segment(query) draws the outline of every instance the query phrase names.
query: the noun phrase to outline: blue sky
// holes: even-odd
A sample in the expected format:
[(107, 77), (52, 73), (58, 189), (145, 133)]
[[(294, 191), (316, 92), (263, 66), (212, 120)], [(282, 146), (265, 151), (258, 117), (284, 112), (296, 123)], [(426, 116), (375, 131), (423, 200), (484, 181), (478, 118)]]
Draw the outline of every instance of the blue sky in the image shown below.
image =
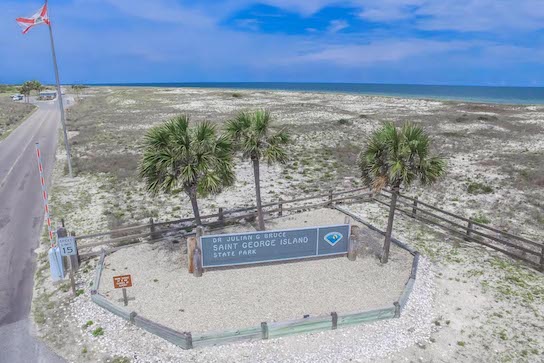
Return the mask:
[[(49, 0), (49, 7), (54, 30), (62, 83), (154, 82), (247, 81), (337, 82), (544, 86), (544, 0), (538, 0), (288, 0), (227, 0), (223, 1), (201, 0)], [(54, 81), (47, 28), (41, 25), (23, 36), (14, 19), (19, 16), (31, 16), (43, 2), (22, 0), (2, 0), (0, 4), (0, 83), (13, 83), (35, 78), (47, 83)]]

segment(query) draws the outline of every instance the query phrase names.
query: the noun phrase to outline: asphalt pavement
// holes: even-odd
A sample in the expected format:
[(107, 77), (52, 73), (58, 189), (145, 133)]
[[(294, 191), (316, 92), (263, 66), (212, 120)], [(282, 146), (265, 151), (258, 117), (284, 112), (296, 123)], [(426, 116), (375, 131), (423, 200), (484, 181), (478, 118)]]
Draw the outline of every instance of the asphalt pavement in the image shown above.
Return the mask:
[(47, 185), (49, 185), (57, 142), (60, 114), (56, 101), (35, 102), (40, 108), (35, 112), (4, 140), (0, 142), (0, 363), (64, 362), (33, 335), (33, 325), (30, 320), (30, 313), (33, 291), (33, 285), (35, 266), (35, 256), (34, 251), (38, 246), (44, 222), (44, 212), (35, 151), (35, 143), (40, 142)]

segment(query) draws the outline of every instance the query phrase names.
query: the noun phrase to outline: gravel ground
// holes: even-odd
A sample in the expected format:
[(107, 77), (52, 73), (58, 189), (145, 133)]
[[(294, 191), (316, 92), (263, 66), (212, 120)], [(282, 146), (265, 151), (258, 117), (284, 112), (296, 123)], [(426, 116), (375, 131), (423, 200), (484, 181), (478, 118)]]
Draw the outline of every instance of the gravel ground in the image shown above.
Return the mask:
[[(391, 319), (353, 327), (276, 339), (189, 350), (183, 350), (155, 336), (140, 329), (104, 310), (90, 301), (89, 295), (79, 296), (68, 307), (66, 313), (68, 326), (82, 326), (89, 320), (93, 321), (93, 326), (82, 329), (81, 338), (76, 349), (92, 345), (92, 351), (79, 356), (73, 355), (66, 357), (74, 361), (97, 361), (106, 357), (126, 357), (135, 362), (314, 362), (338, 362), (343, 361), (364, 362), (380, 360), (390, 354), (429, 339), (433, 317), (433, 308), (434, 273), (427, 258), (421, 258), (416, 282), (410, 298), (400, 319)], [(104, 335), (95, 337), (90, 333), (97, 327), (103, 328)], [(90, 282), (92, 278), (91, 273), (85, 282)]]
[[(129, 289), (129, 295), (136, 298), (129, 303), (131, 309), (148, 318), (180, 331), (202, 332), (258, 326), (263, 321), (274, 322), (300, 318), (304, 315), (328, 315), (332, 311), (346, 313), (390, 306), (397, 301), (410, 274), (412, 255), (393, 245), (390, 262), (384, 267), (374, 255), (367, 254), (353, 262), (344, 257), (222, 270), (213, 270), (205, 272), (202, 278), (196, 278), (187, 272), (185, 264), (186, 256), (179, 246), (167, 242), (133, 247), (121, 250), (107, 256), (100, 292), (121, 306), (121, 291), (113, 289), (112, 277), (121, 274), (132, 274), (133, 287)], [(344, 214), (327, 208), (275, 219), (267, 225), (269, 229), (283, 229), (297, 226), (343, 224)], [(247, 232), (249, 224), (228, 228), (229, 232)], [(213, 231), (215, 235), (224, 231)]]

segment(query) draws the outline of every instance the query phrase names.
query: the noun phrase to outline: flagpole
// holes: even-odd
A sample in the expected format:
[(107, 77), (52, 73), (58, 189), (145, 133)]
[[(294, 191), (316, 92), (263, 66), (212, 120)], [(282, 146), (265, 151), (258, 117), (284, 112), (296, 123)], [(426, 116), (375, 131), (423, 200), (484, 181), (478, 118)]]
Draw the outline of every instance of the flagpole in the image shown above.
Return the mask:
[[(55, 73), (56, 85), (58, 101), (61, 118), (61, 122), (63, 130), (65, 147), (67, 156), (68, 167), (70, 179), (73, 177), (72, 168), (70, 147), (68, 139), (65, 118), (65, 114), (60, 82), (59, 74), (56, 57), (51, 21), (49, 20), (48, 26), (49, 30), (53, 61)], [(45, 2), (47, 6), (47, 0)]]

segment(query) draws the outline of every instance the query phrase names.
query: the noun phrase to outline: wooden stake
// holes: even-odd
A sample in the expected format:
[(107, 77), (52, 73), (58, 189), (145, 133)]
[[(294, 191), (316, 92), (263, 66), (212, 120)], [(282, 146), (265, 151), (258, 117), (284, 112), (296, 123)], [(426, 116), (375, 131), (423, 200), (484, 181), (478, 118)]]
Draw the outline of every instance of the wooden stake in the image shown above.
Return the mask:
[[(70, 269), (69, 275), (72, 292), (73, 296), (76, 296), (76, 286), (74, 273), (74, 269), (71, 258), (69, 258), (68, 261), (69, 261)], [(72, 257), (71, 255), (70, 257)]]
[(193, 274), (194, 270), (194, 252), (197, 246), (197, 239), (194, 237), (189, 237), (187, 240), (187, 252), (188, 272)]
[(278, 216), (281, 217), (283, 216), (283, 201), (280, 197), (278, 205)]
[(356, 247), (356, 237), (352, 234), (349, 239), (348, 246), (348, 251), (347, 256), (350, 261), (355, 261), (357, 257), (356, 250), (355, 245)]
[[(76, 249), (76, 255), (71, 255), (70, 258), (70, 263), (72, 270), (73, 268), (74, 273), (78, 271), (80, 264), (80, 259), (79, 250), (77, 244), (77, 237), (75, 241)], [(73, 237), (76, 237), (76, 233), (73, 231), (69, 234)]]
[(202, 275), (202, 269), (201, 252), (199, 248), (197, 247), (194, 251), (193, 261), (194, 265), (194, 269), (193, 274), (194, 277), (201, 277)]

